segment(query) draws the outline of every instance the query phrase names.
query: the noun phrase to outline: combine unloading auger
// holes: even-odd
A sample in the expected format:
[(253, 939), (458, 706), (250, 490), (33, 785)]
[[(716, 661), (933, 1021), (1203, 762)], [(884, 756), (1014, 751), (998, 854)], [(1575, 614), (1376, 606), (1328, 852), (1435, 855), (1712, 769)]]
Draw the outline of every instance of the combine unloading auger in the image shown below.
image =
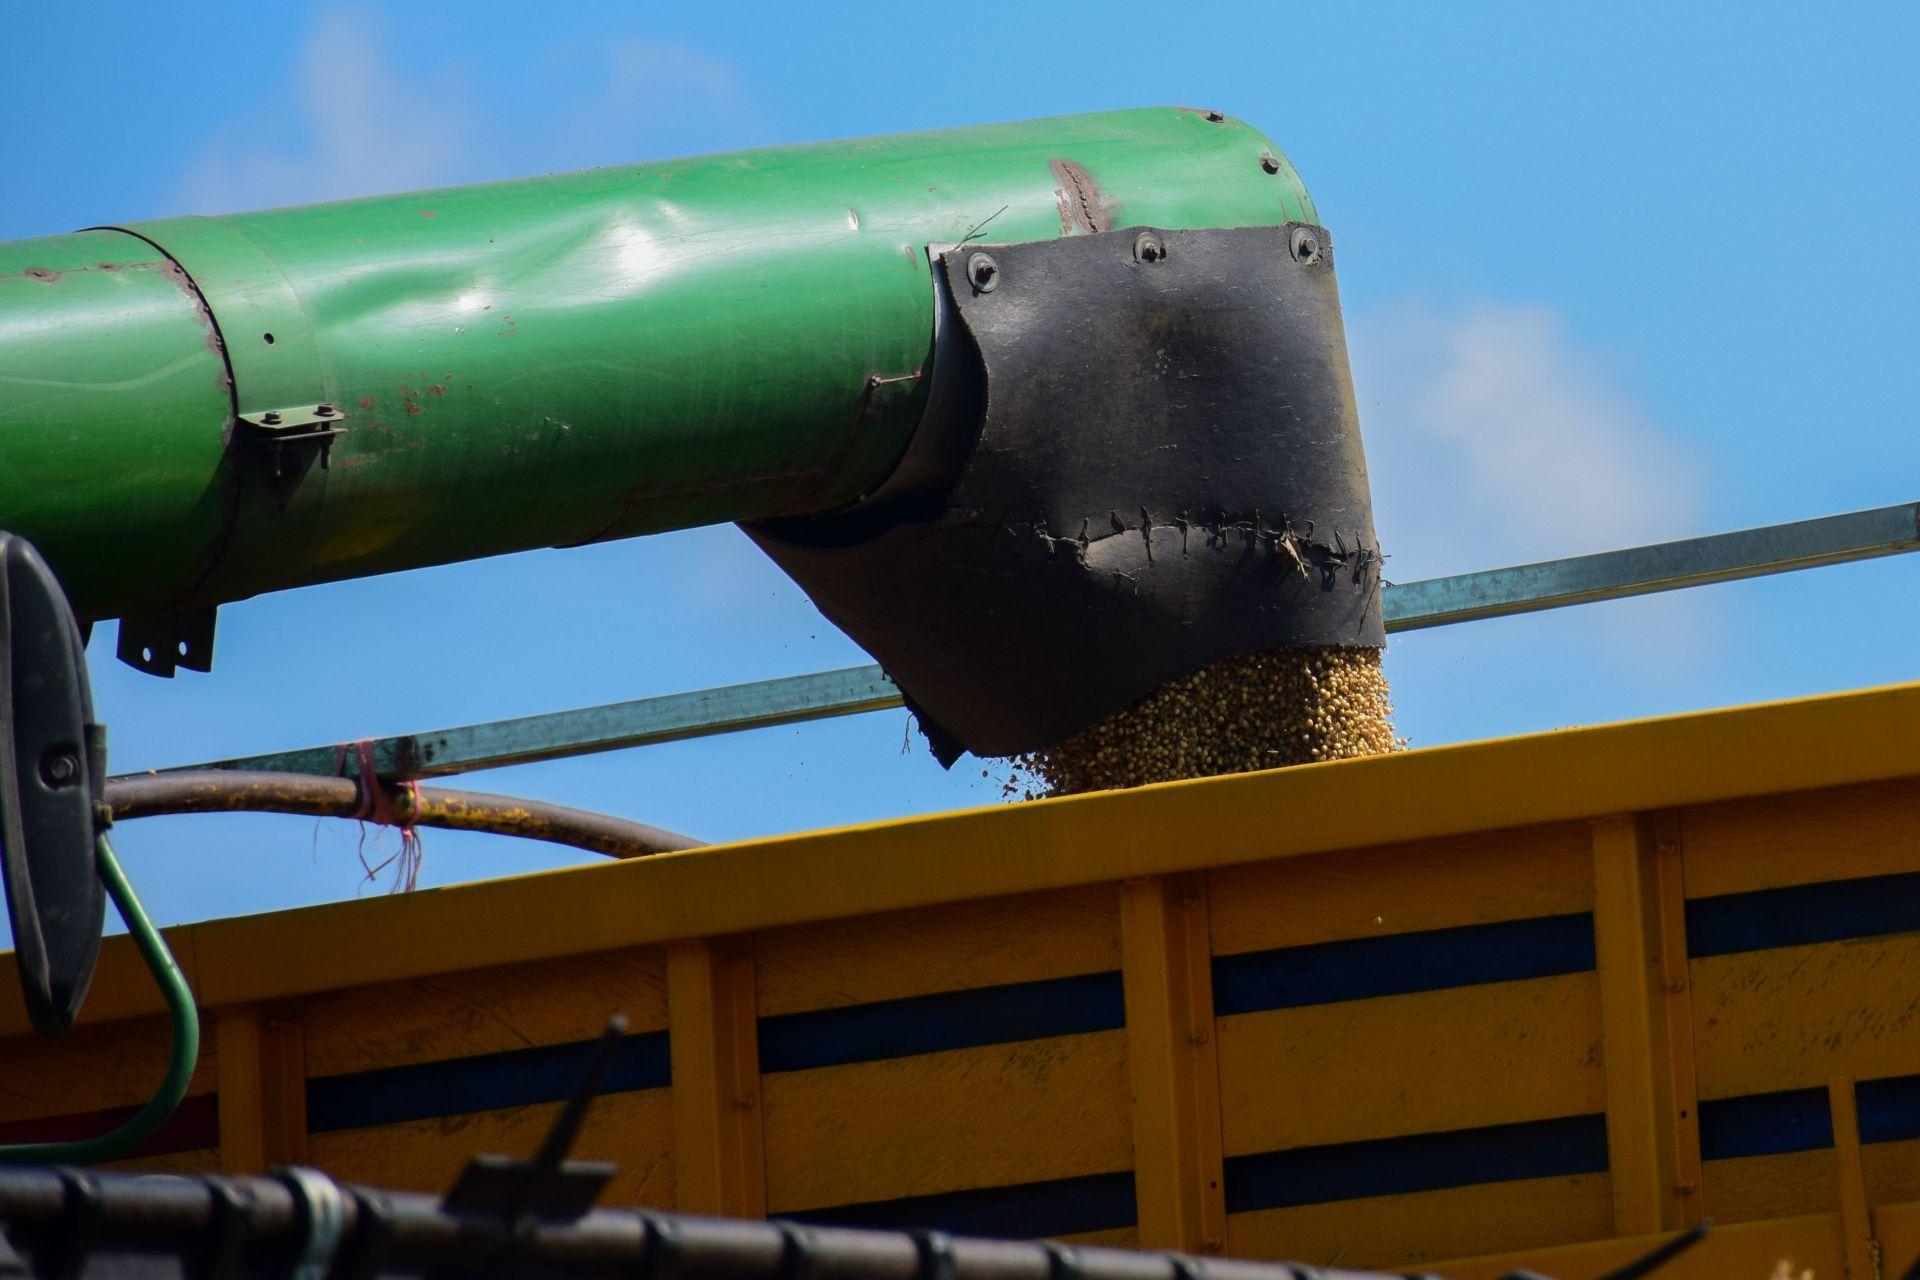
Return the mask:
[(0, 245), (0, 524), (41, 548), (85, 620), (120, 617), (120, 656), (153, 674), (210, 665), (214, 606), (264, 591), (523, 550), (736, 520), (889, 670), (943, 758), (1039, 749), (1092, 725), (1175, 677), (1237, 653), (1286, 645), (1380, 646), (1380, 576), (1328, 237), (1291, 166), (1261, 133), (1215, 112), (1162, 108), (756, 152), (218, 218), (169, 218)]
[(7, 887), (37, 1026), (52, 1035), (70, 1025), (93, 972), (105, 884), (133, 926), (176, 1014), (169, 1082), (133, 1123), (87, 1143), (0, 1150), (0, 1158), (98, 1159), (126, 1149), (179, 1099), (197, 1050), (186, 986), (120, 875), (104, 831), (116, 813), (254, 806), (518, 831), (620, 854), (691, 846), (671, 833), (456, 794), (388, 789), (369, 749), (355, 778), (170, 777), (106, 786), (104, 732), (92, 723), (81, 638), (96, 619), (119, 618), (119, 657), (157, 676), (210, 667), (216, 606), (261, 592), (516, 551), (739, 521), (833, 619), (884, 662), (940, 756), (1028, 753), (1072, 737), (1185, 674), (1249, 650), (1382, 644), (1379, 567), (1328, 236), (1292, 169), (1263, 135), (1217, 113), (1165, 108), (758, 152), (234, 216), (165, 218), (0, 245), (0, 541), (12, 550), (17, 600), (0, 599), (8, 696), (26, 708), (47, 679), (72, 695), (6, 726)]

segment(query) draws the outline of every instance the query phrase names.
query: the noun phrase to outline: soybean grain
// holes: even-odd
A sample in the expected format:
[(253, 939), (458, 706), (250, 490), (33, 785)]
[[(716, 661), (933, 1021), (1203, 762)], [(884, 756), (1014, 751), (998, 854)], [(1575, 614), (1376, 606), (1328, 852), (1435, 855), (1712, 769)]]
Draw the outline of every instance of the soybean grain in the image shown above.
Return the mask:
[(1388, 688), (1378, 648), (1325, 646), (1285, 648), (1233, 656), (1166, 684), (1143, 700), (1051, 748), (1014, 757), (1006, 794), (1027, 798), (1064, 795), (1380, 754), (1403, 749), (1406, 741), (1395, 737)]

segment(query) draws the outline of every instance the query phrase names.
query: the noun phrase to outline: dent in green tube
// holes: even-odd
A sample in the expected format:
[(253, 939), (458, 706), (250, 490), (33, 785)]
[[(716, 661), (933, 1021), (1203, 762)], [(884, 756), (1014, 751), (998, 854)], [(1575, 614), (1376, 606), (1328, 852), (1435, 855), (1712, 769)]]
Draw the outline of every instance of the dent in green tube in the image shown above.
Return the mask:
[[(65, 442), (1, 383), (0, 424), (24, 416), (50, 448), (42, 472), (59, 492), (51, 504), (30, 502), (13, 479), (13, 444), (0, 436), (0, 519), (45, 547), (89, 616), (232, 599), (265, 590), (519, 550), (775, 515), (825, 512), (857, 501), (884, 481), (914, 429), (933, 322), (926, 246), (976, 235), (1007, 243), (1141, 224), (1175, 228), (1269, 225), (1317, 217), (1297, 178), (1265, 136), (1239, 122), (1167, 107), (794, 147), (209, 219), (169, 219), (127, 227), (175, 257), (204, 294), (231, 354), (241, 412), (324, 400), (345, 410), (347, 433), (292, 486), (272, 486), (244, 444), (224, 445), (226, 407), (174, 398), (147, 428), (156, 440), (197, 442), (163, 467), (108, 468), (121, 410), (96, 398)], [(93, 517), (125, 495), (138, 498), (109, 533), (91, 532)], [(88, 313), (83, 323), (110, 333), (150, 321)], [(137, 589), (111, 560), (149, 560)], [(51, 350), (67, 343), (59, 325), (32, 346)], [(219, 531), (220, 501), (231, 501), (231, 530)], [(162, 516), (185, 508), (196, 519), (181, 525)]]

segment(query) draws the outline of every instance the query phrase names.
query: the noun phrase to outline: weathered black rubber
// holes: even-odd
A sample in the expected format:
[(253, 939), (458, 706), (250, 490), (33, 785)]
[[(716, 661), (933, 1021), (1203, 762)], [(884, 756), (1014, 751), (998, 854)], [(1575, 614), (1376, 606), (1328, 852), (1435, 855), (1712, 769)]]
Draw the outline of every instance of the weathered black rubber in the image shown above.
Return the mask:
[(941, 342), (932, 397), (950, 402), (984, 375), (984, 411), (974, 438), (960, 447), (952, 488), (832, 517), (763, 522), (748, 531), (833, 620), (880, 661), (904, 693), (943, 764), (963, 752), (1002, 756), (1046, 747), (1118, 711), (1175, 677), (1236, 653), (1292, 645), (1383, 645), (1378, 550), (1331, 253), (1324, 229), (1299, 225), (1173, 232), (1137, 228), (1017, 245), (968, 245), (943, 253), (938, 266), (970, 343)]

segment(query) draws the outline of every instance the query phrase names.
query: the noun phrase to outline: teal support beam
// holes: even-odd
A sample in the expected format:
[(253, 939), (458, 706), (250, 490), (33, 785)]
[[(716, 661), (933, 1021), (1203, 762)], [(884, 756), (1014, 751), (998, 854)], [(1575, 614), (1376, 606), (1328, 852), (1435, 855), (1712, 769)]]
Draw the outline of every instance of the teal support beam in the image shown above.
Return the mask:
[(1673, 590), (1901, 554), (1920, 549), (1920, 503), (1900, 505), (1608, 552), (1388, 586), (1384, 611), (1388, 632), (1399, 632)]
[[(377, 776), (390, 779), (443, 777), (489, 768), (530, 763), (887, 709), (903, 705), (899, 692), (878, 666), (867, 665), (373, 740), (372, 764)], [(220, 769), (336, 775), (341, 758), (339, 745), (326, 745), (168, 769)]]
[[(1403, 632), (1920, 551), (1920, 504), (1901, 505), (1635, 548), (1388, 586), (1383, 606), (1388, 632)], [(383, 739), (373, 743), (375, 769), (386, 778), (424, 778), (894, 708), (903, 701), (880, 667), (869, 665)], [(334, 774), (341, 754), (337, 744), (184, 766), (178, 769), (216, 768)]]

